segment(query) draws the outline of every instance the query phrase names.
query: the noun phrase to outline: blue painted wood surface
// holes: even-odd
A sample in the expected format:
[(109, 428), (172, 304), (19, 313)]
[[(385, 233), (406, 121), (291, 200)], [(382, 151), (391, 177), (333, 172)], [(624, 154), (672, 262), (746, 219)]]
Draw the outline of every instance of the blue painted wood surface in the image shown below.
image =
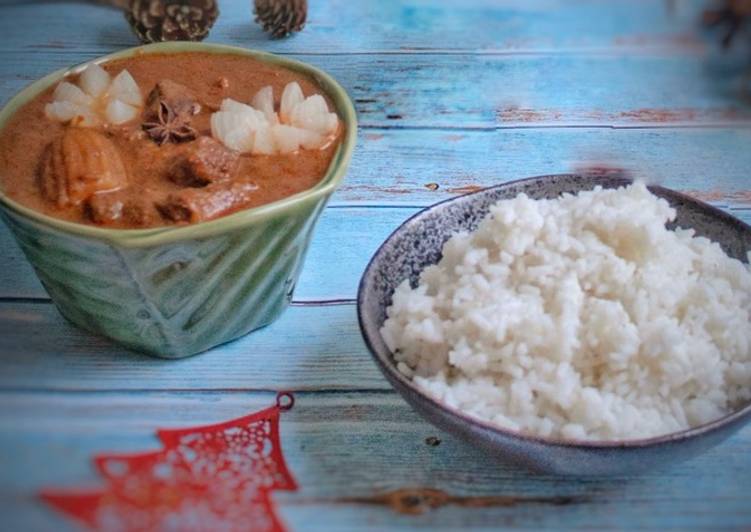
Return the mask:
[[(208, 40), (296, 55), (333, 73), (353, 96), (363, 125), (350, 173), (321, 220), (291, 309), (271, 327), (195, 358), (176, 362), (150, 359), (73, 328), (59, 316), (4, 227), (0, 229), (0, 477), (0, 528), (11, 530), (73, 530), (70, 524), (39, 504), (33, 494), (43, 485), (78, 484), (97, 481), (87, 457), (98, 451), (127, 451), (154, 448), (154, 428), (215, 422), (269, 405), (277, 388), (298, 391), (298, 405), (282, 421), (283, 447), (301, 491), (276, 495), (284, 522), (296, 530), (370, 530), (422, 528), (661, 528), (748, 529), (751, 525), (751, 426), (717, 448), (679, 467), (635, 477), (591, 481), (537, 476), (498, 463), (422, 421), (395, 395), (372, 363), (358, 332), (353, 300), (360, 273), (375, 248), (401, 221), (433, 202), (484, 186), (535, 174), (616, 169), (691, 193), (751, 222), (751, 108), (740, 91), (748, 50), (720, 54), (712, 39), (696, 27), (705, 0), (517, 1), (340, 0), (312, 1), (308, 27), (294, 38), (270, 42), (251, 21), (249, 0), (219, 2), (223, 13)], [(0, 0), (0, 103), (41, 74), (137, 43), (117, 10), (84, 3)], [(402, 513), (404, 497), (432, 498), (435, 508), (426, 503), (415, 516)], [(439, 447), (425, 445), (427, 436), (439, 436)]]

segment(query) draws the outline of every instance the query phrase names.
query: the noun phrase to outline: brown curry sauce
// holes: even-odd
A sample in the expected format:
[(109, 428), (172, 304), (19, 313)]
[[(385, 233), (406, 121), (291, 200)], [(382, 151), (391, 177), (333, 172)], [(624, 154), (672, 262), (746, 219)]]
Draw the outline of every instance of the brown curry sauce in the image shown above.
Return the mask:
[(125, 168), (127, 184), (113, 193), (93, 193), (77, 203), (54, 201), (56, 162), (53, 155), (62, 143), (85, 142), (86, 137), (69, 139), (71, 129), (78, 129), (47, 119), (44, 106), (51, 101), (54, 86), (17, 111), (0, 133), (0, 183), (8, 197), (28, 207), (54, 217), (76, 222), (123, 228), (138, 228), (197, 222), (223, 216), (239, 210), (272, 202), (313, 187), (326, 173), (341, 136), (341, 125), (336, 139), (320, 150), (300, 150), (291, 154), (260, 155), (240, 154), (226, 149), (211, 138), (210, 116), (226, 97), (247, 103), (261, 87), (273, 86), (277, 108), (283, 88), (288, 82), (298, 81), (305, 95), (323, 92), (313, 81), (298, 73), (246, 57), (228, 54), (181, 53), (144, 55), (113, 61), (102, 65), (113, 77), (126, 68), (138, 84), (145, 101), (157, 84), (166, 80), (185, 86), (200, 105), (200, 111), (189, 121), (199, 138), (182, 142), (178, 137), (159, 144), (143, 129), (150, 111), (147, 103), (142, 117), (121, 126), (107, 125), (94, 129), (112, 142)]

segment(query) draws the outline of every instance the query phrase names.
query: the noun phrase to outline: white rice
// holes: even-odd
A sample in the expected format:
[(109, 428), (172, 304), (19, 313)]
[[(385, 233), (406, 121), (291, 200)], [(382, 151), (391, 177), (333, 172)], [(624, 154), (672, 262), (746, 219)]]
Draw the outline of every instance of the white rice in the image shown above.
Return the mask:
[(442, 261), (425, 269), (415, 289), (405, 280), (396, 290), (381, 334), (396, 358), (399, 369), (432, 397), (478, 418), (531, 435), (578, 440), (605, 440), (650, 437), (693, 427), (723, 416), (751, 399), (751, 268), (727, 256), (716, 243), (683, 229), (668, 231), (664, 225), (676, 215), (666, 201), (653, 196), (641, 182), (616, 190), (597, 189), (552, 200), (533, 200), (524, 195), (496, 203), (474, 233), (458, 233), (445, 243)]

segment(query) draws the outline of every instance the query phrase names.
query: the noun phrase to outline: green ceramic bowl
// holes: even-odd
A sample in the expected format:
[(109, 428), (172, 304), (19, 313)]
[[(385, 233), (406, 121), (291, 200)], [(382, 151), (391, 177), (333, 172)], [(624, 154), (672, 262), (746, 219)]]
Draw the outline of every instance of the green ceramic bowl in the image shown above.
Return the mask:
[[(207, 222), (186, 226), (131, 230), (101, 228), (54, 219), (16, 203), (0, 191), (0, 211), (60, 312), (77, 326), (108, 337), (132, 349), (165, 358), (186, 358), (273, 322), (290, 302), (317, 219), (346, 172), (356, 140), (357, 121), (352, 102), (342, 87), (327, 74), (307, 64), (263, 52), (212, 44), (179, 42), (140, 46), (99, 58), (97, 64), (142, 53), (176, 53), (194, 51), (248, 56), (297, 71), (314, 79), (331, 99), (347, 130), (326, 174), (315, 187), (284, 199)], [(48, 75), (20, 92), (0, 112), (0, 129), (17, 109), (68, 74), (81, 71), (85, 64)]]

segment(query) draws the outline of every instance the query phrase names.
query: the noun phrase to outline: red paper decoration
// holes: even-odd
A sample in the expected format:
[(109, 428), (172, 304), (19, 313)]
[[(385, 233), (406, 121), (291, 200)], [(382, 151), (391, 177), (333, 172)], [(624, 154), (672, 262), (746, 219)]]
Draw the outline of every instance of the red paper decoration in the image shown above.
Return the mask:
[(123, 455), (99, 455), (94, 458), (95, 466), (106, 482), (104, 488), (93, 490), (45, 490), (40, 494), (44, 501), (96, 530), (132, 532), (141, 531), (244, 531), (275, 532), (284, 530), (275, 513), (269, 493), (274, 490), (296, 490), (297, 486), (284, 461), (279, 438), (279, 413), (294, 406), (294, 397), (287, 393), (279, 393), (275, 406), (248, 416), (215, 425), (182, 429), (158, 430), (157, 435), (164, 448), (158, 451)]

